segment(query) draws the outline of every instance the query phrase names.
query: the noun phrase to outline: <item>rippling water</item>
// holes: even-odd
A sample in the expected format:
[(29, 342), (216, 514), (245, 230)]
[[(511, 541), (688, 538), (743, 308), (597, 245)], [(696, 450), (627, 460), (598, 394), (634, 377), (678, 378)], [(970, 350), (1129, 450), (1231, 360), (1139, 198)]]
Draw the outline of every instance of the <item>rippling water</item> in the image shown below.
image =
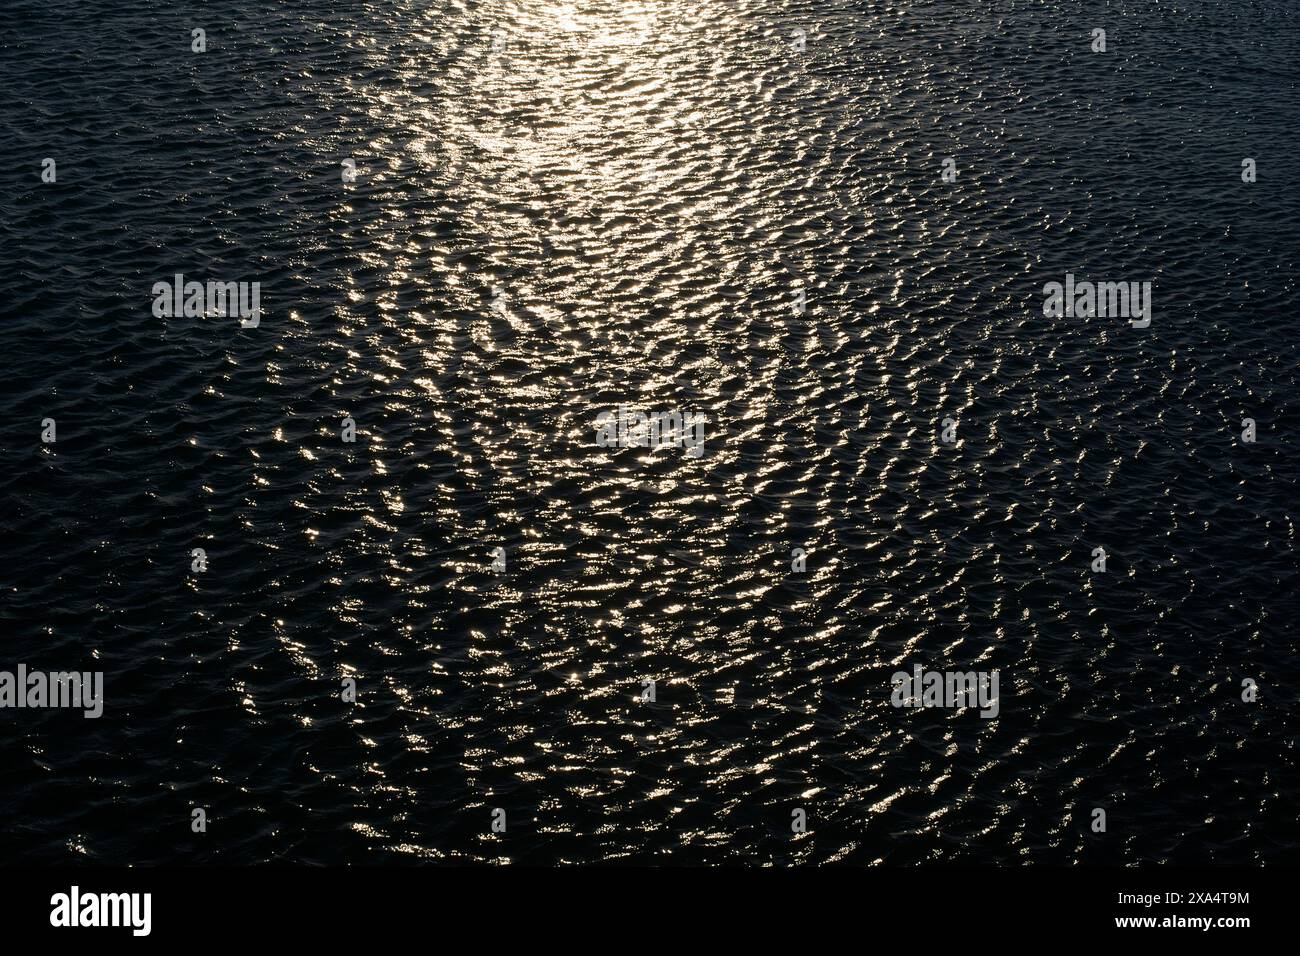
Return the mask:
[[(1300, 210), (1295, 184), (1300, 36), (1292, 2), (826, 2), (335, 2), (171, 4), (8, 0), (0, 34), (4, 139), (0, 226), (6, 367), (0, 389), (4, 543), (1, 665), (104, 671), (105, 714), (0, 710), (0, 847), (7, 861), (179, 862), (592, 861), (669, 862), (1296, 862), (1297, 852), (1296, 459)], [(1001, 715), (891, 707), (890, 674), (914, 665), (1000, 671)], [(595, 416), (622, 403), (707, 414), (705, 454), (597, 447)], [(1065, 276), (1154, 282), (1153, 324), (1043, 317), (1042, 286)], [(261, 282), (261, 326), (214, 318), (154, 318), (151, 285), (174, 276)], [(191, 833), (191, 808), (207, 808), (208, 833)], [(1090, 51), (1092, 28), (1108, 29), (1108, 52)], [(1258, 442), (1241, 443), (1242, 417), (1257, 419)], [(57, 159), (57, 184), (40, 182), (43, 157)], [(1109, 552), (1105, 575), (1088, 570), (1096, 546)], [(57, 420), (57, 443), (39, 441), (43, 418)], [(1108, 810), (1107, 833), (1091, 832), (1094, 807)], [(191, 549), (207, 551), (208, 571), (191, 573)]]

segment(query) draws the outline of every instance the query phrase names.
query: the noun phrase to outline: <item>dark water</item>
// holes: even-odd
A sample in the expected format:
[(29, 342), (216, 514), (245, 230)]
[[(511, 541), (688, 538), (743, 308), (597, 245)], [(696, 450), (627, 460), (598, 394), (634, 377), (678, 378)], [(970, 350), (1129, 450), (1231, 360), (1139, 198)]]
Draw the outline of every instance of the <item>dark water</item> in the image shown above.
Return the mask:
[[(105, 713), (0, 709), (0, 858), (7, 862), (1029, 862), (1297, 862), (1297, 576), (1300, 30), (1294, 2), (629, 2), (142, 3), (4, 0), (0, 29), (4, 368), (0, 406), (4, 514), (0, 666), (105, 672)], [(596, 446), (595, 416), (622, 403), (708, 414), (704, 456)], [(891, 673), (913, 667), (1000, 672), (1000, 715), (891, 707)], [(153, 316), (151, 286), (174, 275), (261, 282), (262, 322)], [(1069, 272), (1090, 280), (1153, 281), (1153, 321), (1044, 317), (1042, 287)], [(42, 158), (57, 159), (57, 183), (41, 183)], [(191, 832), (192, 808), (208, 810), (207, 833)], [(363, 174), (344, 185), (340, 162), (351, 156)], [(1091, 52), (1093, 27), (1107, 29), (1107, 53)]]

